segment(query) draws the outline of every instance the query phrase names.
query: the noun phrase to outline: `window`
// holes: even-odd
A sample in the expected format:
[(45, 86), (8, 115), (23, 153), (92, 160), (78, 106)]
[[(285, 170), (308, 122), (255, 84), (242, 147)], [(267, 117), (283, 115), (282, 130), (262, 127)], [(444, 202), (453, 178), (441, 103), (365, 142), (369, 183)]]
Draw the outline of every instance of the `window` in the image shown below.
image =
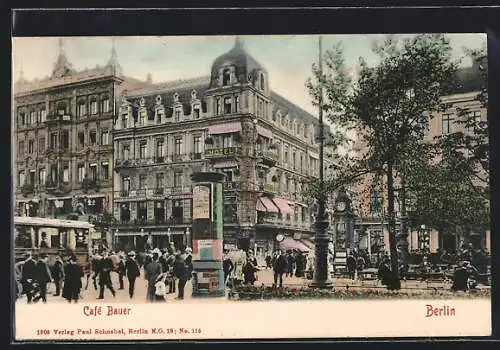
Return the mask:
[(123, 158), (124, 160), (128, 160), (130, 155), (130, 146), (128, 145), (124, 145), (123, 148)]
[(92, 99), (90, 103), (90, 114), (94, 115), (97, 114), (97, 101), (94, 99)]
[(35, 170), (30, 170), (29, 175), (30, 182), (29, 182), (31, 185), (35, 185), (36, 175)]
[(122, 178), (121, 185), (122, 191), (127, 194), (129, 194), (128, 193), (130, 189), (130, 177), (128, 176), (123, 176)]
[(80, 118), (81, 117), (86, 115), (86, 106), (85, 101), (80, 101), (77, 108), (77, 114)]
[(371, 210), (372, 214), (380, 214), (382, 207), (382, 197), (380, 191), (376, 190), (373, 190), (371, 198)]
[(19, 186), (23, 186), (25, 183), (25, 172), (23, 171), (19, 171), (18, 176), (18, 182)]
[(41, 121), (42, 123), (46, 121), (46, 111), (44, 107), (43, 109), (41, 109), (40, 113)]
[(176, 138), (175, 141), (175, 145), (174, 154), (177, 155), (181, 155), (182, 153), (182, 138)]
[(225, 99), (224, 97), (224, 113), (226, 114), (230, 114), (232, 111), (232, 102), (230, 97), (226, 97)]
[(164, 188), (164, 173), (157, 173), (156, 176), (156, 187), (157, 189)]
[(20, 112), (19, 115), (19, 120), (18, 122), (20, 126), (24, 126), (26, 123), (26, 116), (24, 112)]
[(139, 189), (144, 189), (146, 187), (147, 175), (145, 174), (140, 174), (139, 177)]
[(443, 114), (442, 119), (442, 134), (448, 134), (454, 132), (452, 131), (453, 127), (453, 114)]
[(164, 111), (161, 109), (157, 109), (156, 112), (156, 123), (159, 124), (160, 124), (164, 114)]
[(223, 70), (222, 79), (222, 85), (225, 86), (229, 85), (230, 83), (231, 74), (230, 69), (225, 69)]
[(304, 154), (300, 153), (300, 160), (299, 167), (302, 171), (303, 165), (304, 167), (303, 162), (303, 155)]
[(229, 181), (227, 182), (233, 181), (233, 169), (222, 169), (222, 171), (226, 176), (225, 181)]
[(50, 138), (50, 148), (52, 149), (56, 149), (57, 147), (57, 133), (53, 132), (55, 133), (51, 133)]
[(426, 118), (422, 120), (419, 124), (421, 131), (424, 137), (429, 135), (429, 120), (426, 116)]
[(28, 153), (30, 154), (34, 153), (34, 140), (29, 140), (28, 143)]
[(69, 169), (68, 165), (65, 165), (63, 168), (63, 182), (68, 183), (69, 181)]
[(182, 171), (178, 171), (180, 170), (174, 172), (174, 187), (182, 187)]
[(66, 104), (62, 102), (61, 102), (57, 104), (57, 113), (59, 116), (63, 116), (66, 115)]
[(163, 157), (163, 152), (164, 140), (162, 139), (158, 139), (156, 143), (156, 157)]
[(61, 149), (65, 149), (65, 150), (69, 149), (69, 131), (65, 130), (64, 130), (60, 132), (60, 145)]
[(265, 89), (265, 83), (264, 74), (261, 73), (260, 76), (260, 89), (263, 90)]
[(50, 178), (53, 183), (56, 183), (58, 180), (58, 172), (57, 165), (53, 164), (51, 167), (51, 173)]
[(216, 115), (220, 115), (221, 113), (221, 99), (219, 98), (217, 98), (216, 103)]
[(175, 112), (175, 121), (178, 122), (180, 121), (181, 113), (182, 112), (178, 109), (176, 109)]
[(293, 169), (295, 169), (297, 164), (296, 163), (296, 153), (294, 150), (292, 153), (292, 163)]
[(236, 114), (239, 110), (239, 96), (235, 96), (234, 99), (234, 112), (236, 112)]
[(106, 96), (101, 102), (101, 111), (104, 113), (108, 113), (110, 110), (110, 102), (108, 98)]
[(45, 150), (45, 139), (43, 136), (41, 139), (40, 137), (38, 144), (38, 148), (39, 152), (44, 152)]
[(143, 141), (140, 143), (139, 152), (139, 156), (141, 159), (145, 159), (146, 157), (147, 142)]
[(287, 163), (288, 161), (288, 145), (284, 145), (284, 156), (283, 163)]
[(89, 165), (90, 171), (90, 178), (92, 181), (96, 181), (98, 180), (97, 165), (96, 163), (93, 163)]
[(137, 202), (138, 209), (137, 210), (137, 216), (138, 220), (143, 221), (145, 221), (147, 218), (147, 202), (143, 201), (139, 202)]
[(85, 176), (85, 168), (83, 164), (79, 164), (78, 167), (78, 179), (77, 177), (78, 182), (82, 182)]
[(200, 117), (200, 111), (199, 107), (195, 107), (193, 110), (193, 118), (195, 119), (199, 119)]
[(232, 134), (223, 134), (221, 137), (222, 144), (222, 148), (228, 148), (233, 146), (233, 138)]
[(259, 99), (259, 106), (258, 115), (260, 116), (264, 116), (264, 105), (263, 101)]
[(101, 145), (108, 145), (109, 143), (109, 131), (105, 130), (106, 131), (101, 131)]
[(24, 141), (19, 141), (18, 147), (18, 151), (19, 155), (24, 155)]
[(201, 153), (201, 137), (199, 136), (194, 136), (193, 141), (193, 151), (196, 155), (197, 154)]
[(481, 115), (481, 111), (473, 111), (467, 113), (467, 119), (470, 124), (469, 131), (470, 132), (477, 132), (481, 130), (482, 128)]
[(35, 111), (31, 111), (29, 117), (29, 122), (30, 126), (31, 124), (35, 124), (36, 122), (36, 113)]
[(83, 148), (85, 144), (85, 136), (84, 132), (79, 132), (78, 135), (78, 146), (79, 148)]
[[(120, 221), (123, 222), (129, 222), (130, 220), (130, 212), (129, 203), (121, 203), (120, 208)], [(122, 193), (124, 195), (128, 195), (128, 193), (129, 189), (127, 187), (127, 190), (123, 190)]]
[(44, 185), (46, 180), (46, 172), (45, 168), (40, 168), (38, 174), (38, 182), (40, 185)]
[(109, 178), (109, 163), (107, 162), (102, 162), (101, 165), (101, 176), (102, 180), (108, 180)]
[(95, 130), (91, 130), (89, 133), (89, 141), (90, 145), (96, 145), (97, 142), (96, 137), (96, 132)]

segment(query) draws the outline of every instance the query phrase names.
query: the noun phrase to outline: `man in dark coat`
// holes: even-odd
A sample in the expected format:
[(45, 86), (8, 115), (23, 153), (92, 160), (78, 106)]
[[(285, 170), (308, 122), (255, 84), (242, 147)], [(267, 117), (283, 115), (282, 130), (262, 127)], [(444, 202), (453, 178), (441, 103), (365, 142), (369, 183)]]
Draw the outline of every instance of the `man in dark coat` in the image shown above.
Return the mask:
[(287, 256), (283, 250), (276, 258), (274, 262), (273, 271), (274, 269), (274, 285), (276, 286), (278, 282), (278, 278), (279, 280), (279, 286), (282, 287), (283, 281), (283, 275), (286, 271), (288, 266)]
[(353, 280), (355, 279), (355, 275), (357, 264), (356, 258), (354, 257), (352, 253), (351, 252), (347, 258), (346, 262), (349, 278)]
[(48, 255), (41, 255), (36, 265), (34, 279), (39, 285), (40, 293), (40, 297), (45, 304), (47, 301), (46, 294), (47, 296), (47, 283), (52, 282), (52, 277), (48, 265)]
[(145, 267), (145, 278), (148, 282), (147, 293), (147, 300), (151, 302), (155, 302), (155, 284), (158, 278), (163, 271), (161, 265), (158, 261), (159, 257), (158, 253), (153, 253), (152, 259)]
[(106, 286), (109, 289), (114, 297), (117, 295), (113, 287), (110, 274), (114, 267), (114, 264), (112, 260), (110, 255), (100, 260), (97, 267), (97, 271), (99, 279), (99, 297), (96, 299), (104, 299), (104, 292)]
[(288, 276), (293, 277), (294, 271), (295, 260), (295, 256), (293, 252), (289, 252), (287, 256), (287, 267), (286, 274), (287, 278)]
[(76, 263), (76, 256), (72, 255), (69, 259), (68, 263), (64, 268), (64, 283), (62, 295), (70, 304), (72, 300), (77, 304), (79, 297), (82, 286), (82, 278), (84, 275), (83, 268)]
[(60, 256), (57, 256), (53, 267), (53, 275), (54, 283), (56, 287), (55, 296), (59, 296), (61, 291), (62, 284), (65, 278), (64, 269), (62, 260)]
[(227, 279), (234, 268), (234, 265), (230, 257), (229, 256), (227, 251), (224, 252), (223, 263), (224, 281), (226, 284), (227, 280)]
[(25, 255), (26, 259), (23, 265), (21, 275), (21, 282), (23, 291), (26, 293), (28, 303), (31, 303), (33, 298), (32, 289), (32, 284), (34, 280), (35, 270), (36, 264), (35, 260), (37, 256), (33, 257), (29, 253)]
[(124, 256), (120, 254), (119, 257), (118, 267), (119, 283), (119, 289), (122, 290), (124, 289), (124, 284), (123, 277), (124, 277), (126, 272), (125, 261), (125, 256)]
[(140, 276), (140, 271), (138, 263), (135, 259), (135, 253), (136, 252), (132, 251), (128, 253), (128, 258), (125, 264), (125, 269), (128, 281), (129, 281), (129, 294), (130, 298), (132, 298), (134, 294), (135, 284), (136, 278)]
[(175, 298), (180, 300), (184, 299), (184, 291), (185, 283), (186, 285), (188, 279), (187, 274), (188, 276), (188, 270), (186, 266), (185, 260), (181, 254), (177, 254), (176, 257), (173, 268), (174, 275), (178, 280), (178, 296)]

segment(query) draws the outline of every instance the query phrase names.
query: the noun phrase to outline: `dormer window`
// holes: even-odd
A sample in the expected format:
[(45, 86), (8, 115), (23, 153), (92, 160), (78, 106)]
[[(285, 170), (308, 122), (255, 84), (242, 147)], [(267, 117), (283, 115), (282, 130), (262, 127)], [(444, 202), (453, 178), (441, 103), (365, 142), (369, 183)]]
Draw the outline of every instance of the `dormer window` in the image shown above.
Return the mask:
[(193, 90), (191, 93), (191, 99), (193, 100), (197, 99), (197, 94), (196, 90)]
[(160, 95), (159, 94), (156, 98), (156, 104), (159, 105), (162, 103), (162, 99)]
[(156, 114), (156, 123), (160, 124), (163, 117), (164, 113), (165, 112), (161, 109), (157, 109)]
[(178, 93), (174, 93), (173, 97), (173, 101), (175, 102), (179, 102), (179, 95)]
[(181, 118), (181, 111), (180, 109), (176, 109), (174, 112), (174, 118), (176, 122), (179, 122)]
[(197, 105), (193, 107), (193, 119), (199, 119), (200, 117), (200, 106)]
[(217, 98), (216, 103), (216, 115), (220, 115), (221, 113), (221, 99), (219, 98)]
[(225, 86), (229, 85), (231, 80), (231, 72), (229, 68), (227, 68), (223, 70), (222, 77), (222, 85)]

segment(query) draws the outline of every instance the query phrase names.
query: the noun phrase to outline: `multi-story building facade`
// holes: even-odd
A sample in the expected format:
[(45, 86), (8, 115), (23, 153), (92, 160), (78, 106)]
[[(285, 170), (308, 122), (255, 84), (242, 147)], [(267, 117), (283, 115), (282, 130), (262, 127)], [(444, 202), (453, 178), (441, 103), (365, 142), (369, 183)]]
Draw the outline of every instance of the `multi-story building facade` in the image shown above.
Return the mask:
[[(431, 142), (437, 136), (458, 132), (469, 133), (474, 131), (465, 125), (464, 119), (472, 117), (477, 121), (487, 121), (487, 110), (477, 98), (484, 84), (482, 80), (478, 62), (472, 66), (460, 69), (457, 73), (457, 82), (453, 93), (442, 98), (443, 104), (450, 107), (443, 111), (433, 113), (433, 118), (430, 118), (424, 132), (424, 141)], [(358, 217), (356, 227), (360, 240), (360, 248), (367, 248), (368, 241), (367, 232), (371, 232), (371, 245), (378, 245), (379, 249), (389, 250), (389, 241), (385, 208), (387, 201), (387, 193), (385, 179), (371, 174), (361, 180), (352, 190), (359, 194), (355, 199)], [(440, 232), (435, 228), (420, 225), (410, 229), (408, 240), (409, 249), (420, 249), (425, 246), (434, 253), (438, 248), (456, 252), (462, 243), (472, 243), (477, 248), (490, 249), (490, 230), (471, 232)], [(395, 181), (395, 201), (396, 227), (401, 227), (402, 205), (399, 194), (402, 187), (401, 178), (396, 176)], [(363, 152), (364, 147), (360, 141), (355, 146), (358, 152)], [(484, 174), (485, 182), (477, 185), (488, 186), (488, 175)], [(407, 211), (411, 211), (411, 203), (407, 203)]]
[(74, 70), (64, 51), (60, 40), (60, 49), (51, 77), (30, 81), (20, 78), (14, 85), (14, 117), (13, 144), (15, 205), (16, 215), (65, 218), (79, 206), (85, 214), (97, 214), (111, 211), (113, 196), (113, 149), (112, 132), (115, 115), (115, 100), (123, 90), (137, 88), (148, 84), (122, 75), (121, 67), (118, 63), (114, 44), (109, 62), (105, 66), (79, 71)]
[(225, 173), (224, 243), (226, 248), (237, 247), (263, 252), (277, 247), (276, 236), (281, 233), (285, 238), (280, 247), (292, 248), (301, 245), (311, 245), (312, 224), (311, 211), (302, 198), (302, 191), (310, 176), (316, 176), (319, 167), (318, 146), (315, 140), (316, 118), (269, 89), (268, 71), (247, 53), (241, 40), (237, 38), (235, 45), (230, 51), (213, 60), (210, 76), (156, 85), (152, 88), (129, 90), (120, 102), (113, 133), (114, 151), (114, 215), (118, 222), (116, 234), (122, 247), (139, 247), (147, 241), (154, 246), (164, 247), (172, 241), (178, 246), (190, 245), (190, 232), (192, 212), (192, 187), (190, 175), (198, 171), (219, 171)]

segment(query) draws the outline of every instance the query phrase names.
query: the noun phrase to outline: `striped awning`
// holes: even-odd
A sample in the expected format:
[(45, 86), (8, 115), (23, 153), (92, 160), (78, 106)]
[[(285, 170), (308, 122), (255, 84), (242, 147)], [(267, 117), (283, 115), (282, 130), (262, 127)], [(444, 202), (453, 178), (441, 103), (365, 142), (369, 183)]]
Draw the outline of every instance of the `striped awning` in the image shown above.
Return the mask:
[(231, 122), (233, 123), (228, 123), (216, 125), (209, 126), (208, 130), (209, 134), (213, 135), (214, 134), (218, 134), (233, 133), (240, 132), (242, 128), (241, 126), (241, 122)]
[(227, 161), (223, 161), (215, 163), (214, 166), (215, 169), (228, 168), (232, 168), (238, 166), (238, 165), (237, 161), (231, 160)]
[(262, 212), (267, 212), (267, 208), (265, 207), (260, 199), (258, 199), (256, 205), (256, 210)]
[(279, 197), (273, 197), (272, 200), (277, 207), (278, 207), (280, 212), (283, 214), (288, 214), (293, 212), (291, 208), (290, 209), (289, 201), (283, 198)]
[(273, 202), (269, 197), (264, 196), (259, 198), (262, 203), (266, 209), (265, 211), (272, 213), (279, 213), (279, 209)]
[(294, 249), (303, 252), (311, 250), (300, 240), (296, 240), (291, 237), (285, 237), (285, 239), (279, 243), (280, 249), (287, 250), (292, 250)]
[(258, 125), (257, 125), (256, 129), (258, 134), (264, 137), (271, 139), (273, 138), (273, 134), (270, 130)]

